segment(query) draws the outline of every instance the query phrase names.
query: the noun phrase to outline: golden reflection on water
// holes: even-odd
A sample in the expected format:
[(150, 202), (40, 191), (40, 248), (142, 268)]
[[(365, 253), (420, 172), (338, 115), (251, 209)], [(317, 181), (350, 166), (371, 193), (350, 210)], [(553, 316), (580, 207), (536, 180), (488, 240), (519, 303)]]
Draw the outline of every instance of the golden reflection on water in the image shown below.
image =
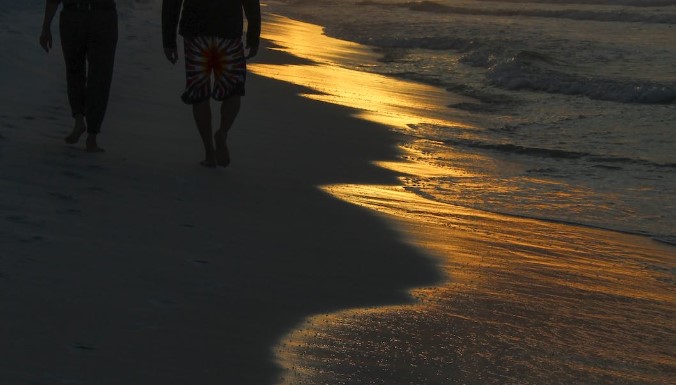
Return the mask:
[[(425, 159), (426, 155), (417, 148), (411, 147), (400, 146), (400, 150), (402, 154), (403, 161), (379, 161), (373, 162), (378, 166), (401, 174), (424, 178), (437, 178), (442, 177), (463, 178), (478, 177), (479, 175), (461, 167), (454, 167), (447, 164), (442, 165), (440, 164), (429, 163), (429, 161), (420, 161)], [(415, 161), (406, 159), (416, 159)]]
[(308, 98), (356, 109), (356, 115), (361, 118), (401, 129), (408, 130), (410, 125), (423, 123), (470, 128), (467, 124), (448, 120), (446, 106), (454, 103), (469, 102), (469, 98), (453, 95), (441, 89), (409, 81), (395, 79), (373, 73), (358, 71), (343, 67), (338, 63), (354, 63), (359, 67), (368, 68), (378, 57), (363, 46), (323, 35), (320, 27), (280, 17), (271, 17), (262, 36), (276, 45), (276, 49), (313, 62), (309, 64), (288, 64), (284, 65), (251, 63), (247, 69), (256, 74), (311, 88), (315, 93), (302, 95)]
[(363, 66), (374, 65), (378, 57), (371, 50), (364, 46), (351, 42), (333, 38), (323, 35), (323, 30), (321, 26), (315, 25), (294, 20), (279, 15), (266, 15), (265, 26), (262, 31), (261, 37), (275, 44), (275, 49), (289, 53), (299, 58), (310, 60), (318, 64), (333, 64), (347, 61)]
[[(673, 381), (676, 370), (676, 304), (673, 273), (676, 269), (676, 256), (672, 247), (660, 245), (644, 238), (595, 229), (494, 214), (427, 199), (403, 186), (355, 185), (325, 185), (321, 189), (335, 197), (369, 209), (397, 223), (401, 236), (433, 257), (449, 279), (441, 286), (411, 290), (414, 304), (366, 309), (355, 309), (312, 317), (282, 340), (275, 353), (286, 374), (280, 384), (384, 384), (390, 385), (471, 384), (481, 385), (530, 384), (666, 384)], [(282, 50), (315, 63), (286, 65), (250, 64), (253, 73), (305, 86), (315, 92), (304, 96), (356, 109), (360, 117), (406, 130), (410, 124), (429, 123), (471, 128), (444, 117), (437, 107), (460, 101), (435, 88), (340, 67), (335, 63), (349, 61), (368, 67), (375, 56), (362, 46), (323, 36), (319, 27), (275, 16), (267, 22), (264, 36)], [(376, 163), (403, 176), (483, 179), (464, 168), (405, 161)], [(421, 159), (421, 154), (412, 148), (404, 149), (403, 158)]]
[(498, 215), (427, 200), (399, 186), (332, 185), (323, 187), (326, 192), (336, 197), (373, 210), (398, 223), (403, 236), (435, 257), (449, 280), (439, 287), (421, 288), (411, 291), (417, 302), (410, 305), (351, 310), (314, 317), (285, 338), (286, 348), (279, 348), (278, 355), (286, 371), (284, 384), (534, 384), (668, 384), (676, 371), (676, 302), (672, 272), (675, 268), (673, 248), (657, 244), (644, 238), (595, 229)]

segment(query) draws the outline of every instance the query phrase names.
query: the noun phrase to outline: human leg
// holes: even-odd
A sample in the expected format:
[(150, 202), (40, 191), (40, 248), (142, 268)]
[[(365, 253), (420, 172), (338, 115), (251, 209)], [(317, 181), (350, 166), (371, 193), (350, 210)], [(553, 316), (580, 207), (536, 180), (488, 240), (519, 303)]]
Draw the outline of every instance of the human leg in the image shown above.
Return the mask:
[(229, 150), (227, 146), (227, 135), (233, 124), (239, 112), (241, 103), (241, 96), (244, 95), (244, 90), (246, 70), (243, 47), (241, 39), (218, 39), (218, 54), (215, 56), (219, 59), (214, 69), (214, 89), (211, 96), (215, 99), (222, 101), (220, 110), (221, 114), (221, 119), (219, 129), (215, 132), (214, 137), (216, 153), (216, 160), (219, 166), (226, 167), (230, 164), (230, 157)]
[(70, 144), (74, 144), (78, 142), (80, 137), (86, 130), (85, 118), (82, 113), (77, 113), (73, 115), (74, 121), (74, 125), (72, 130), (70, 134), (64, 139), (66, 143)]
[(202, 140), (205, 152), (205, 160), (201, 163), (206, 166), (211, 167), (216, 165), (214, 154), (214, 146), (212, 138), (212, 131), (211, 120), (212, 118), (210, 104), (210, 100), (208, 99), (204, 101), (192, 104), (193, 116), (201, 138)]
[(220, 110), (221, 114), (220, 127), (214, 134), (214, 138), (216, 153), (216, 161), (219, 166), (226, 167), (230, 164), (230, 159), (229, 150), (227, 146), (227, 134), (232, 126), (239, 112), (241, 104), (241, 97), (238, 95), (232, 95), (222, 101)]
[(221, 119), (219, 129), (222, 133), (227, 134), (232, 126), (239, 112), (241, 104), (241, 96), (237, 95), (232, 95), (222, 101), (220, 110), (221, 114)]
[(94, 152), (103, 151), (98, 145), (96, 139), (102, 125), (107, 107), (112, 79), (116, 48), (118, 35), (117, 14), (114, 9), (96, 10), (91, 12), (90, 25), (87, 44), (88, 48), (87, 52), (88, 66), (86, 96), (86, 115), (88, 136), (87, 141), (87, 150)]
[(86, 40), (83, 38), (86, 25), (82, 15), (75, 12), (66, 11), (62, 11), (60, 17), (60, 28), (59, 28), (63, 54), (66, 68), (67, 92), (72, 115), (74, 119), (74, 125), (72, 131), (65, 139), (66, 143), (73, 144), (78, 142), (80, 137), (86, 130), (85, 120), (86, 82)]
[(200, 164), (209, 167), (215, 167), (216, 165), (214, 154), (211, 119), (212, 119), (210, 104), (211, 82), (211, 75), (212, 69), (210, 65), (212, 61), (209, 58), (213, 39), (209, 37), (199, 36), (184, 39), (185, 66), (186, 76), (186, 88), (181, 97), (184, 103), (192, 105), (192, 110), (194, 119), (204, 146), (205, 158)]

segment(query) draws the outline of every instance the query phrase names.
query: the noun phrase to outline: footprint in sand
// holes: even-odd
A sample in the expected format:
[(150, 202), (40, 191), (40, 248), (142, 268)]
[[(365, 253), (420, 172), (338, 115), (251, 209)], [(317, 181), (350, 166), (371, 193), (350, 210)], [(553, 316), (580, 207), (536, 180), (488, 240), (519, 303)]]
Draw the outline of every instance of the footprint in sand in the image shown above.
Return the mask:
[(82, 175), (78, 173), (71, 171), (64, 171), (60, 173), (63, 175), (71, 178), (80, 180), (85, 179), (85, 176)]
[(13, 223), (19, 224), (26, 223), (25, 221), (26, 217), (21, 215), (11, 215), (6, 217), (6, 220)]
[(70, 347), (80, 350), (91, 351), (96, 350), (96, 348), (94, 345), (88, 344), (71, 344)]
[(72, 195), (60, 193), (61, 192), (50, 192), (49, 195), (54, 197), (60, 200), (70, 202), (75, 202), (78, 200), (72, 196)]
[(46, 240), (46, 237), (38, 235), (33, 235), (35, 236), (24, 237), (18, 238), (19, 241), (23, 243), (34, 243)]
[(164, 298), (152, 298), (148, 300), (149, 303), (157, 307), (167, 308), (169, 307), (173, 307), (177, 305), (177, 302), (173, 300)]
[(83, 212), (83, 210), (82, 209), (74, 208), (69, 208), (60, 212), (63, 212), (61, 213), (74, 214), (79, 214)]

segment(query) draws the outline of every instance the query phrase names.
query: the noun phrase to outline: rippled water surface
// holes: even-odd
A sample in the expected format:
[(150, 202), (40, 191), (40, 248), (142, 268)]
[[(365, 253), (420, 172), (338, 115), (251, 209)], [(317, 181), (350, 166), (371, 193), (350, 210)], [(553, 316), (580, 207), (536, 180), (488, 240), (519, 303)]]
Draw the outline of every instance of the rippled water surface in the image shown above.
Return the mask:
[(325, 187), (328, 192), (338, 197), (383, 213), (401, 225), (404, 232), (415, 243), (437, 257), (449, 280), (441, 286), (413, 290), (416, 304), (355, 310), (313, 317), (286, 338), (278, 348), (281, 362), (287, 369), (284, 384), (663, 384), (670, 383), (676, 370), (676, 299), (674, 295), (674, 250), (643, 238), (604, 231), (490, 214), (426, 200), (399, 187), (340, 185)]
[(368, 45), (379, 57), (378, 63), (336, 62), (332, 65), (426, 83), (472, 100), (448, 101), (440, 97), (436, 112), (445, 122), (410, 119), (405, 133), (414, 138), (409, 145), (426, 155), (416, 161), (446, 167), (452, 152), (480, 153), (495, 162), (467, 164), (474, 174), (493, 179), (492, 188), (473, 178), (411, 178), (406, 182), (421, 195), (490, 211), (570, 222), (642, 234), (673, 243), (676, 237), (676, 143), (676, 3), (671, 1), (418, 1), (270, 1), (265, 10), (320, 24), (328, 35)]
[[(399, 186), (333, 185), (322, 187), (329, 194), (385, 216), (399, 229), (401, 236), (433, 257), (448, 279), (431, 287), (412, 290), (412, 303), (398, 306), (350, 310), (311, 317), (279, 342), (276, 350), (280, 365), (286, 369), (281, 384), (666, 384), (676, 374), (676, 299), (675, 293), (676, 249), (649, 238), (578, 225), (584, 223), (608, 227), (634, 222), (641, 233), (641, 214), (631, 208), (638, 196), (649, 206), (669, 208), (669, 176), (669, 154), (654, 154), (652, 160), (601, 159), (599, 147), (612, 147), (632, 136), (616, 127), (597, 139), (598, 127), (587, 123), (607, 118), (579, 118), (574, 125), (563, 118), (556, 132), (578, 129), (565, 137), (580, 142), (574, 146), (557, 139), (548, 112), (537, 113), (546, 129), (537, 123), (491, 128), (487, 121), (510, 121), (500, 98), (522, 98), (511, 108), (530, 111), (546, 107), (549, 98), (534, 92), (499, 97), (497, 106), (486, 107), (486, 95), (464, 92), (461, 86), (441, 94), (438, 88), (410, 82), (411, 76), (386, 77), (369, 48), (318, 35), (318, 27), (280, 17), (268, 17), (266, 37), (278, 49), (312, 61), (303, 64), (283, 65), (251, 64), (252, 72), (308, 87), (307, 97), (354, 108), (357, 116), (379, 122), (404, 135), (401, 161), (376, 163), (401, 175)], [(570, 108), (557, 97), (586, 106), (592, 113), (598, 105), (631, 113), (642, 104), (603, 101), (552, 94), (556, 108)], [(634, 194), (622, 190), (627, 180), (610, 178), (611, 172), (646, 180), (650, 169), (664, 170), (652, 189), (645, 186)], [(663, 229), (674, 230), (664, 211)], [(658, 120), (645, 116), (647, 131)], [(591, 143), (574, 138), (583, 131)], [(481, 90), (496, 96), (498, 88)], [(648, 105), (667, 110), (672, 105)], [(496, 213), (513, 211), (515, 217)], [(453, 51), (443, 58), (452, 61)]]
[[(676, 238), (676, 112), (674, 101), (676, 78), (676, 2), (667, 0), (409, 1), (288, 1), (268, 1), (264, 35), (278, 49), (309, 61), (304, 64), (285, 65), (251, 64), (251, 72), (306, 86), (307, 97), (352, 108), (357, 116), (378, 122), (403, 135), (401, 161), (376, 163), (400, 175), (400, 186), (332, 185), (321, 187), (326, 193), (386, 217), (405, 239), (427, 253), (445, 274), (446, 280), (412, 290), (410, 304), (315, 315), (280, 340), (275, 350), (287, 384), (497, 384), (670, 384), (676, 377), (676, 251), (672, 245)], [(157, 1), (117, 0), (121, 15)], [(275, 12), (316, 24), (273, 16)], [(342, 41), (320, 36), (324, 25), (326, 33)], [(36, 8), (37, 0), (20, 5)]]

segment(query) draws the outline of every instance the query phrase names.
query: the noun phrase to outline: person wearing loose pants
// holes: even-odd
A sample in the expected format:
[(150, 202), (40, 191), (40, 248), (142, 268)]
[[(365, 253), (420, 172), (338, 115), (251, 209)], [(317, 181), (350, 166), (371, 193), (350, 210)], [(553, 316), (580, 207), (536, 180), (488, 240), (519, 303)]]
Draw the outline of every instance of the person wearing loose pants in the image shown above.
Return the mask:
[(109, 98), (118, 36), (118, 25), (116, 8), (114, 0), (47, 0), (43, 29), (40, 39), (41, 46), (48, 52), (52, 45), (51, 22), (60, 3), (64, 4), (60, 16), (60, 37), (66, 68), (68, 98), (75, 123), (72, 132), (64, 139), (68, 143), (73, 144), (78, 142), (81, 135), (87, 131), (86, 151), (101, 152), (96, 139), (101, 130)]

